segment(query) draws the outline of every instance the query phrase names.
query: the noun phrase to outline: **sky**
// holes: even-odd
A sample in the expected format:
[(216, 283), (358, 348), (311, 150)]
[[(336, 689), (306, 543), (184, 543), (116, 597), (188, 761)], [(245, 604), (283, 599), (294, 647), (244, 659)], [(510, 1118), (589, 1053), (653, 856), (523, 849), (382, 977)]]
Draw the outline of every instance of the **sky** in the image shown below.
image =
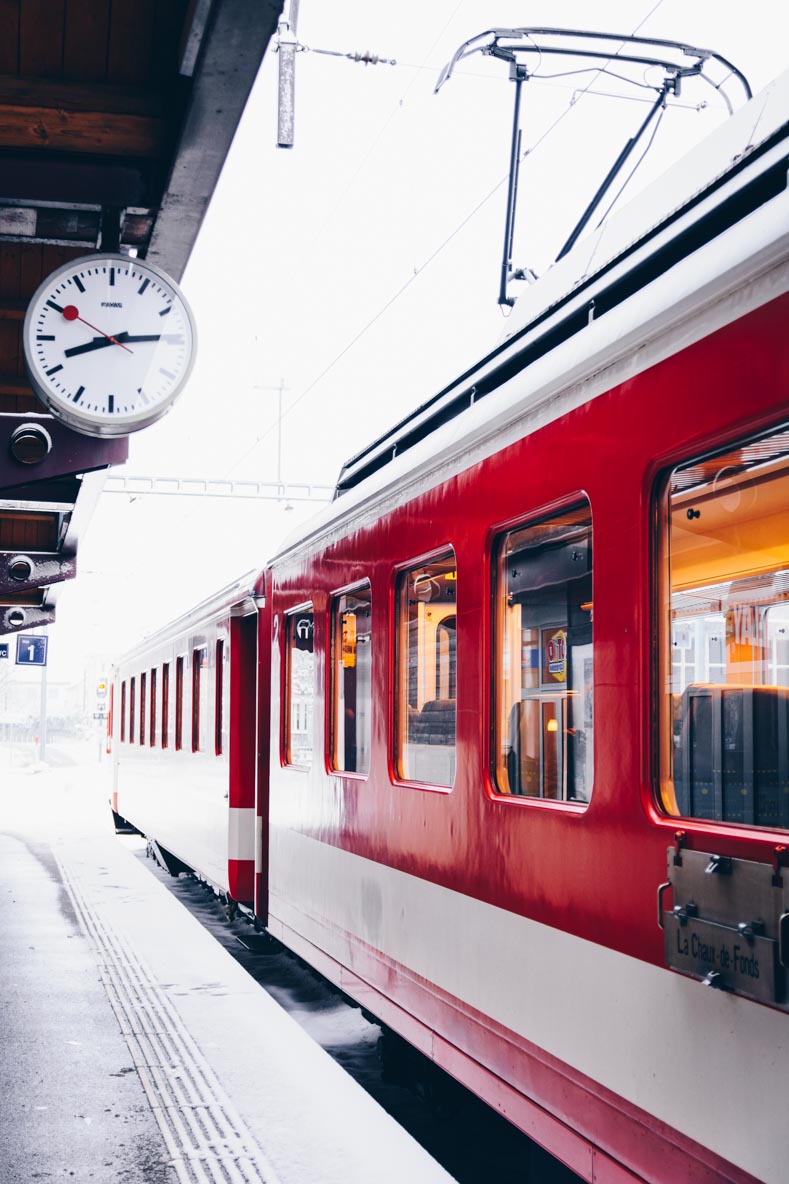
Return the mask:
[[(182, 283), (197, 320), (198, 358), (188, 388), (162, 422), (132, 437), (127, 474), (333, 484), (343, 462), (494, 346), (507, 327), (497, 302), (514, 92), (504, 64), (478, 55), (463, 61), (438, 96), (433, 91), (441, 68), (463, 42), (489, 28), (540, 24), (662, 37), (715, 49), (746, 73), (755, 93), (789, 66), (789, 10), (778, 0), (614, 0), (518, 4), (511, 0), (401, 0), (397, 5), (300, 0), (296, 73), (295, 144), (289, 151), (276, 148), (277, 56), (268, 51)], [(307, 503), (104, 494), (79, 550), (79, 578), (61, 590), (56, 624), (49, 629), (51, 678), (78, 679), (85, 664), (95, 674), (143, 636), (268, 557), (318, 506)], [(624, 89), (614, 80), (585, 75), (527, 82), (522, 103), (523, 146), (529, 149), (521, 169), (514, 262), (543, 274), (627, 137), (642, 120), (649, 91)], [(725, 108), (713, 89), (690, 85), (668, 111), (620, 206), (727, 118)], [(367, 66), (314, 51), (370, 51), (398, 64)], [(282, 382), (284, 415), (278, 427), (278, 390)], [(560, 72), (554, 60), (538, 72)]]

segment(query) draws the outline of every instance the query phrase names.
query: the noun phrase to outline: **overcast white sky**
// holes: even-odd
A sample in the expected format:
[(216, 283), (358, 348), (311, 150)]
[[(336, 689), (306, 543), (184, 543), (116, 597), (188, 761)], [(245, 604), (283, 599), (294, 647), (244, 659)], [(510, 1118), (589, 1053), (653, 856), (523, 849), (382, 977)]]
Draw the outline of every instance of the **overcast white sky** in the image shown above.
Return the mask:
[[(397, 5), (301, 0), (298, 37), (308, 47), (343, 51), (370, 50), (399, 63), (369, 67), (306, 51), (297, 58), (296, 145), (290, 152), (276, 149), (277, 57), (269, 50), (183, 282), (198, 324), (199, 358), (189, 387), (166, 420), (133, 439), (127, 473), (275, 480), (277, 467), (276, 390), (281, 378), (286, 382), (282, 472), (284, 481), (332, 484), (343, 460), (437, 390), (493, 345), (506, 327), (497, 303), (513, 93), (504, 64), (478, 56), (466, 61), (437, 97), (432, 93), (440, 69), (462, 42), (494, 25), (542, 24), (656, 36), (707, 46), (732, 59), (757, 91), (789, 65), (789, 9), (778, 0), (640, 0), (520, 2), (513, 0), (401, 0)], [(69, 678), (83, 661), (104, 661), (250, 567), (259, 566), (307, 511), (275, 504), (175, 498), (136, 499), (105, 493), (80, 551), (80, 576), (62, 591), (50, 643), (52, 677)], [(589, 76), (527, 84), (523, 100), (524, 147), (535, 147), (521, 170), (515, 263), (544, 271), (623, 143), (645, 115), (644, 104), (585, 93), (546, 139), (541, 138), (589, 80)], [(687, 86), (682, 104), (670, 110), (624, 201), (726, 118), (715, 92)], [(592, 89), (610, 92), (609, 80), (599, 80)]]

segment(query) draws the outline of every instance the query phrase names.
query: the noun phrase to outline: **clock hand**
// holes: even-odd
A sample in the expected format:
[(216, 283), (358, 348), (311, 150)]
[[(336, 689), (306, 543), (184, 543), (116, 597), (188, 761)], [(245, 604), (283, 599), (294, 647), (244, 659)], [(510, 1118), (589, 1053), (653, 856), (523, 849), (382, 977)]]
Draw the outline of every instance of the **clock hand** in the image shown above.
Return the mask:
[(116, 341), (109, 337), (95, 337), (89, 342), (64, 350), (64, 357), (71, 357), (79, 355), (116, 344)]
[(146, 342), (157, 341), (161, 340), (161, 334), (139, 335), (133, 335), (123, 330), (113, 338), (106, 335), (95, 337), (91, 341), (68, 349), (63, 352), (66, 357), (72, 357), (116, 344), (126, 349), (125, 342)]
[(78, 309), (73, 305), (68, 305), (61, 310), (64, 318), (69, 321), (78, 320), (86, 325), (107, 340), (108, 343), (118, 345), (130, 353), (134, 353), (130, 349), (116, 338), (105, 333), (79, 315)]

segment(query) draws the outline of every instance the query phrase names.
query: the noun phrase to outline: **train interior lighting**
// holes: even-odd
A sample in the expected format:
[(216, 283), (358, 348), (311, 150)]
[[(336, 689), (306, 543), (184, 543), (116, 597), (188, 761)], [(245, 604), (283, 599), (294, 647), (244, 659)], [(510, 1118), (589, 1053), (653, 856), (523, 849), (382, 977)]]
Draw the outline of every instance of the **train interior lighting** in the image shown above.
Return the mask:
[(497, 565), (495, 786), (500, 793), (584, 804), (590, 800), (593, 776), (592, 528), (588, 502), (545, 520), (509, 531), (500, 542)]
[(689, 817), (771, 827), (789, 825), (789, 432), (784, 429), (716, 456), (679, 467), (669, 480), (664, 514), (667, 530), (664, 564), (668, 585), (668, 620), (663, 632), (664, 692), (663, 697), (662, 800), (668, 812)]
[(400, 574), (398, 605), (398, 663), (396, 761), (398, 776), (405, 780), (451, 788), (454, 783), (456, 766), (457, 633), (456, 628), (457, 600), (457, 565), (454, 552), (450, 548), (445, 554)]
[(332, 694), (331, 765), (334, 770), (367, 775), (370, 767), (372, 712), (372, 643), (371, 618), (372, 606), (370, 584), (366, 584), (335, 599), (332, 620)]

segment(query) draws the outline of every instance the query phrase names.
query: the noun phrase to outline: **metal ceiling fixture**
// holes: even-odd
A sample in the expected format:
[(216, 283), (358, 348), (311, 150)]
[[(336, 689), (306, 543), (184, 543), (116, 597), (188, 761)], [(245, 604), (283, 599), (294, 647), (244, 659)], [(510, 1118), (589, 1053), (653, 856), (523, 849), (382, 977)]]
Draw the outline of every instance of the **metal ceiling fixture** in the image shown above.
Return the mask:
[[(540, 73), (544, 61), (556, 56), (598, 63), (565, 71), (562, 75), (579, 73), (612, 74), (620, 81), (652, 90), (656, 95), (647, 115), (634, 135), (626, 143), (558, 254), (557, 261), (570, 251), (649, 127), (666, 106), (669, 96), (678, 97), (684, 80), (698, 79), (715, 89), (722, 97), (731, 114), (734, 106), (725, 88), (733, 82), (741, 87), (747, 100), (751, 98), (751, 89), (744, 75), (728, 60), (712, 50), (667, 40), (626, 35), (544, 27), (492, 28), (463, 43), (442, 71), (435, 88), (436, 93), (450, 77), (460, 61), (477, 52), (509, 63), (509, 79), (515, 83), (514, 109), (503, 256), (501, 266), (499, 305), (512, 306), (515, 300), (508, 292), (510, 281), (534, 278), (529, 269), (514, 269), (512, 262), (515, 212), (521, 151), (520, 105), (523, 82), (557, 76)], [(661, 73), (654, 82), (636, 76), (636, 68), (653, 69)], [(612, 64), (630, 71), (631, 76), (610, 70)], [(534, 56), (538, 60), (533, 69), (529, 63)]]

